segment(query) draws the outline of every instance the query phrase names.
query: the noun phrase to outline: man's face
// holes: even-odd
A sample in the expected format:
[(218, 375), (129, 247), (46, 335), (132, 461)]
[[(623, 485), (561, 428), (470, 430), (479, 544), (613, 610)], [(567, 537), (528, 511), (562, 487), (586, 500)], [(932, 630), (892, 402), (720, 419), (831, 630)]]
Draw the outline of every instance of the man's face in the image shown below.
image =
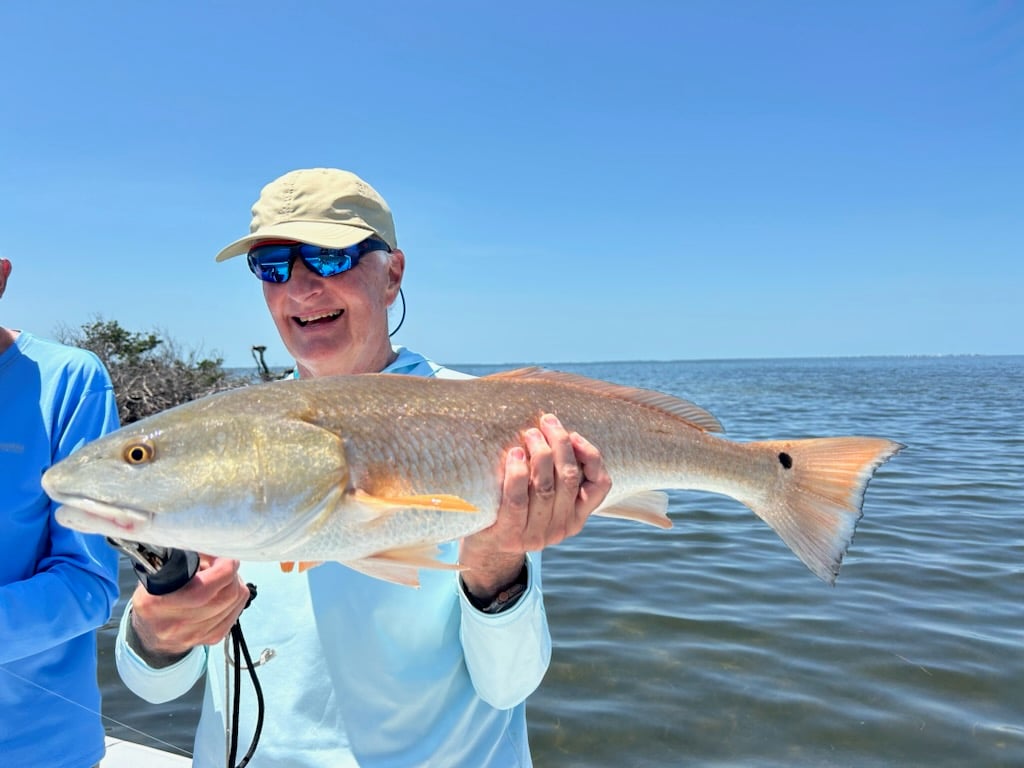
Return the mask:
[(388, 336), (388, 308), (397, 296), (404, 267), (404, 256), (398, 249), (391, 253), (375, 252), (365, 255), (355, 267), (346, 272), (325, 278), (310, 271), (300, 259), (295, 259), (289, 281), (282, 283), (262, 283), (265, 300), (283, 342), (295, 359), (302, 377), (379, 372), (390, 360), (391, 348)]

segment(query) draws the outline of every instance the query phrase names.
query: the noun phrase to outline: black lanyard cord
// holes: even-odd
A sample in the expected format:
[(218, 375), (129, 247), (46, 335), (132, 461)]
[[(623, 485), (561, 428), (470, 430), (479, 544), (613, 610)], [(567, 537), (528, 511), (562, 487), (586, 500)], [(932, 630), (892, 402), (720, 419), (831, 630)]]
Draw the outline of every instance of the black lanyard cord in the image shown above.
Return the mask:
[[(228, 763), (229, 768), (245, 768), (253, 756), (259, 741), (263, 725), (265, 706), (262, 689), (248, 648), (242, 631), (240, 621), (236, 621), (230, 631), (234, 659), (233, 702), (231, 717), (232, 727)], [(241, 663), (243, 658), (255, 693), (257, 708), (257, 716), (255, 729), (251, 743), (241, 762), (235, 766), (238, 747), (238, 733), (240, 709)], [(256, 596), (256, 587), (252, 584), (247, 584), (251, 594), (248, 606)]]

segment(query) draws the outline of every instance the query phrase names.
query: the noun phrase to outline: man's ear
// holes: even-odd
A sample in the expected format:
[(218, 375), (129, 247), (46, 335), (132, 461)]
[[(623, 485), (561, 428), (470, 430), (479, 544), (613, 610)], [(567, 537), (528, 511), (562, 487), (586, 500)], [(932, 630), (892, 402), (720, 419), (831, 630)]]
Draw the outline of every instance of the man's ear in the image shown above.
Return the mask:
[(404, 274), (405, 262), (404, 254), (401, 250), (396, 248), (389, 254), (388, 269), (388, 287), (389, 305), (397, 298)]
[(7, 258), (0, 258), (0, 296), (1, 298), (6, 288), (7, 281), (12, 271), (12, 264)]

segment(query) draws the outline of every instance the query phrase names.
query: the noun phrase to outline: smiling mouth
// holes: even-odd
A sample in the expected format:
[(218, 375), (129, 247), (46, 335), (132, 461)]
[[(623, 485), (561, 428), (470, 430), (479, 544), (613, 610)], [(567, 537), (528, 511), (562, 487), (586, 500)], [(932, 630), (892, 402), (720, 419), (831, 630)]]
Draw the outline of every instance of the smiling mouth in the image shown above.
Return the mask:
[(338, 318), (343, 314), (344, 310), (335, 310), (337, 311), (314, 314), (302, 317), (296, 316), (293, 318), (300, 327), (306, 327), (310, 325), (315, 325), (330, 322)]

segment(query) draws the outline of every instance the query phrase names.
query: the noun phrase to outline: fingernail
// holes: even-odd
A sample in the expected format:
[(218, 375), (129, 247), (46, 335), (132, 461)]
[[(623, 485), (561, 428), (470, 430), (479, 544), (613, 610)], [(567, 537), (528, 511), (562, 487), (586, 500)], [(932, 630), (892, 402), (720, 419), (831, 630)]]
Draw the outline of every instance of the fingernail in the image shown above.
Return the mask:
[(509, 455), (510, 459), (517, 462), (523, 462), (526, 460), (526, 456), (525, 451), (521, 448), (517, 447), (510, 450)]
[(540, 421), (546, 425), (552, 427), (557, 427), (561, 426), (560, 422), (557, 417), (552, 414), (545, 414)]

